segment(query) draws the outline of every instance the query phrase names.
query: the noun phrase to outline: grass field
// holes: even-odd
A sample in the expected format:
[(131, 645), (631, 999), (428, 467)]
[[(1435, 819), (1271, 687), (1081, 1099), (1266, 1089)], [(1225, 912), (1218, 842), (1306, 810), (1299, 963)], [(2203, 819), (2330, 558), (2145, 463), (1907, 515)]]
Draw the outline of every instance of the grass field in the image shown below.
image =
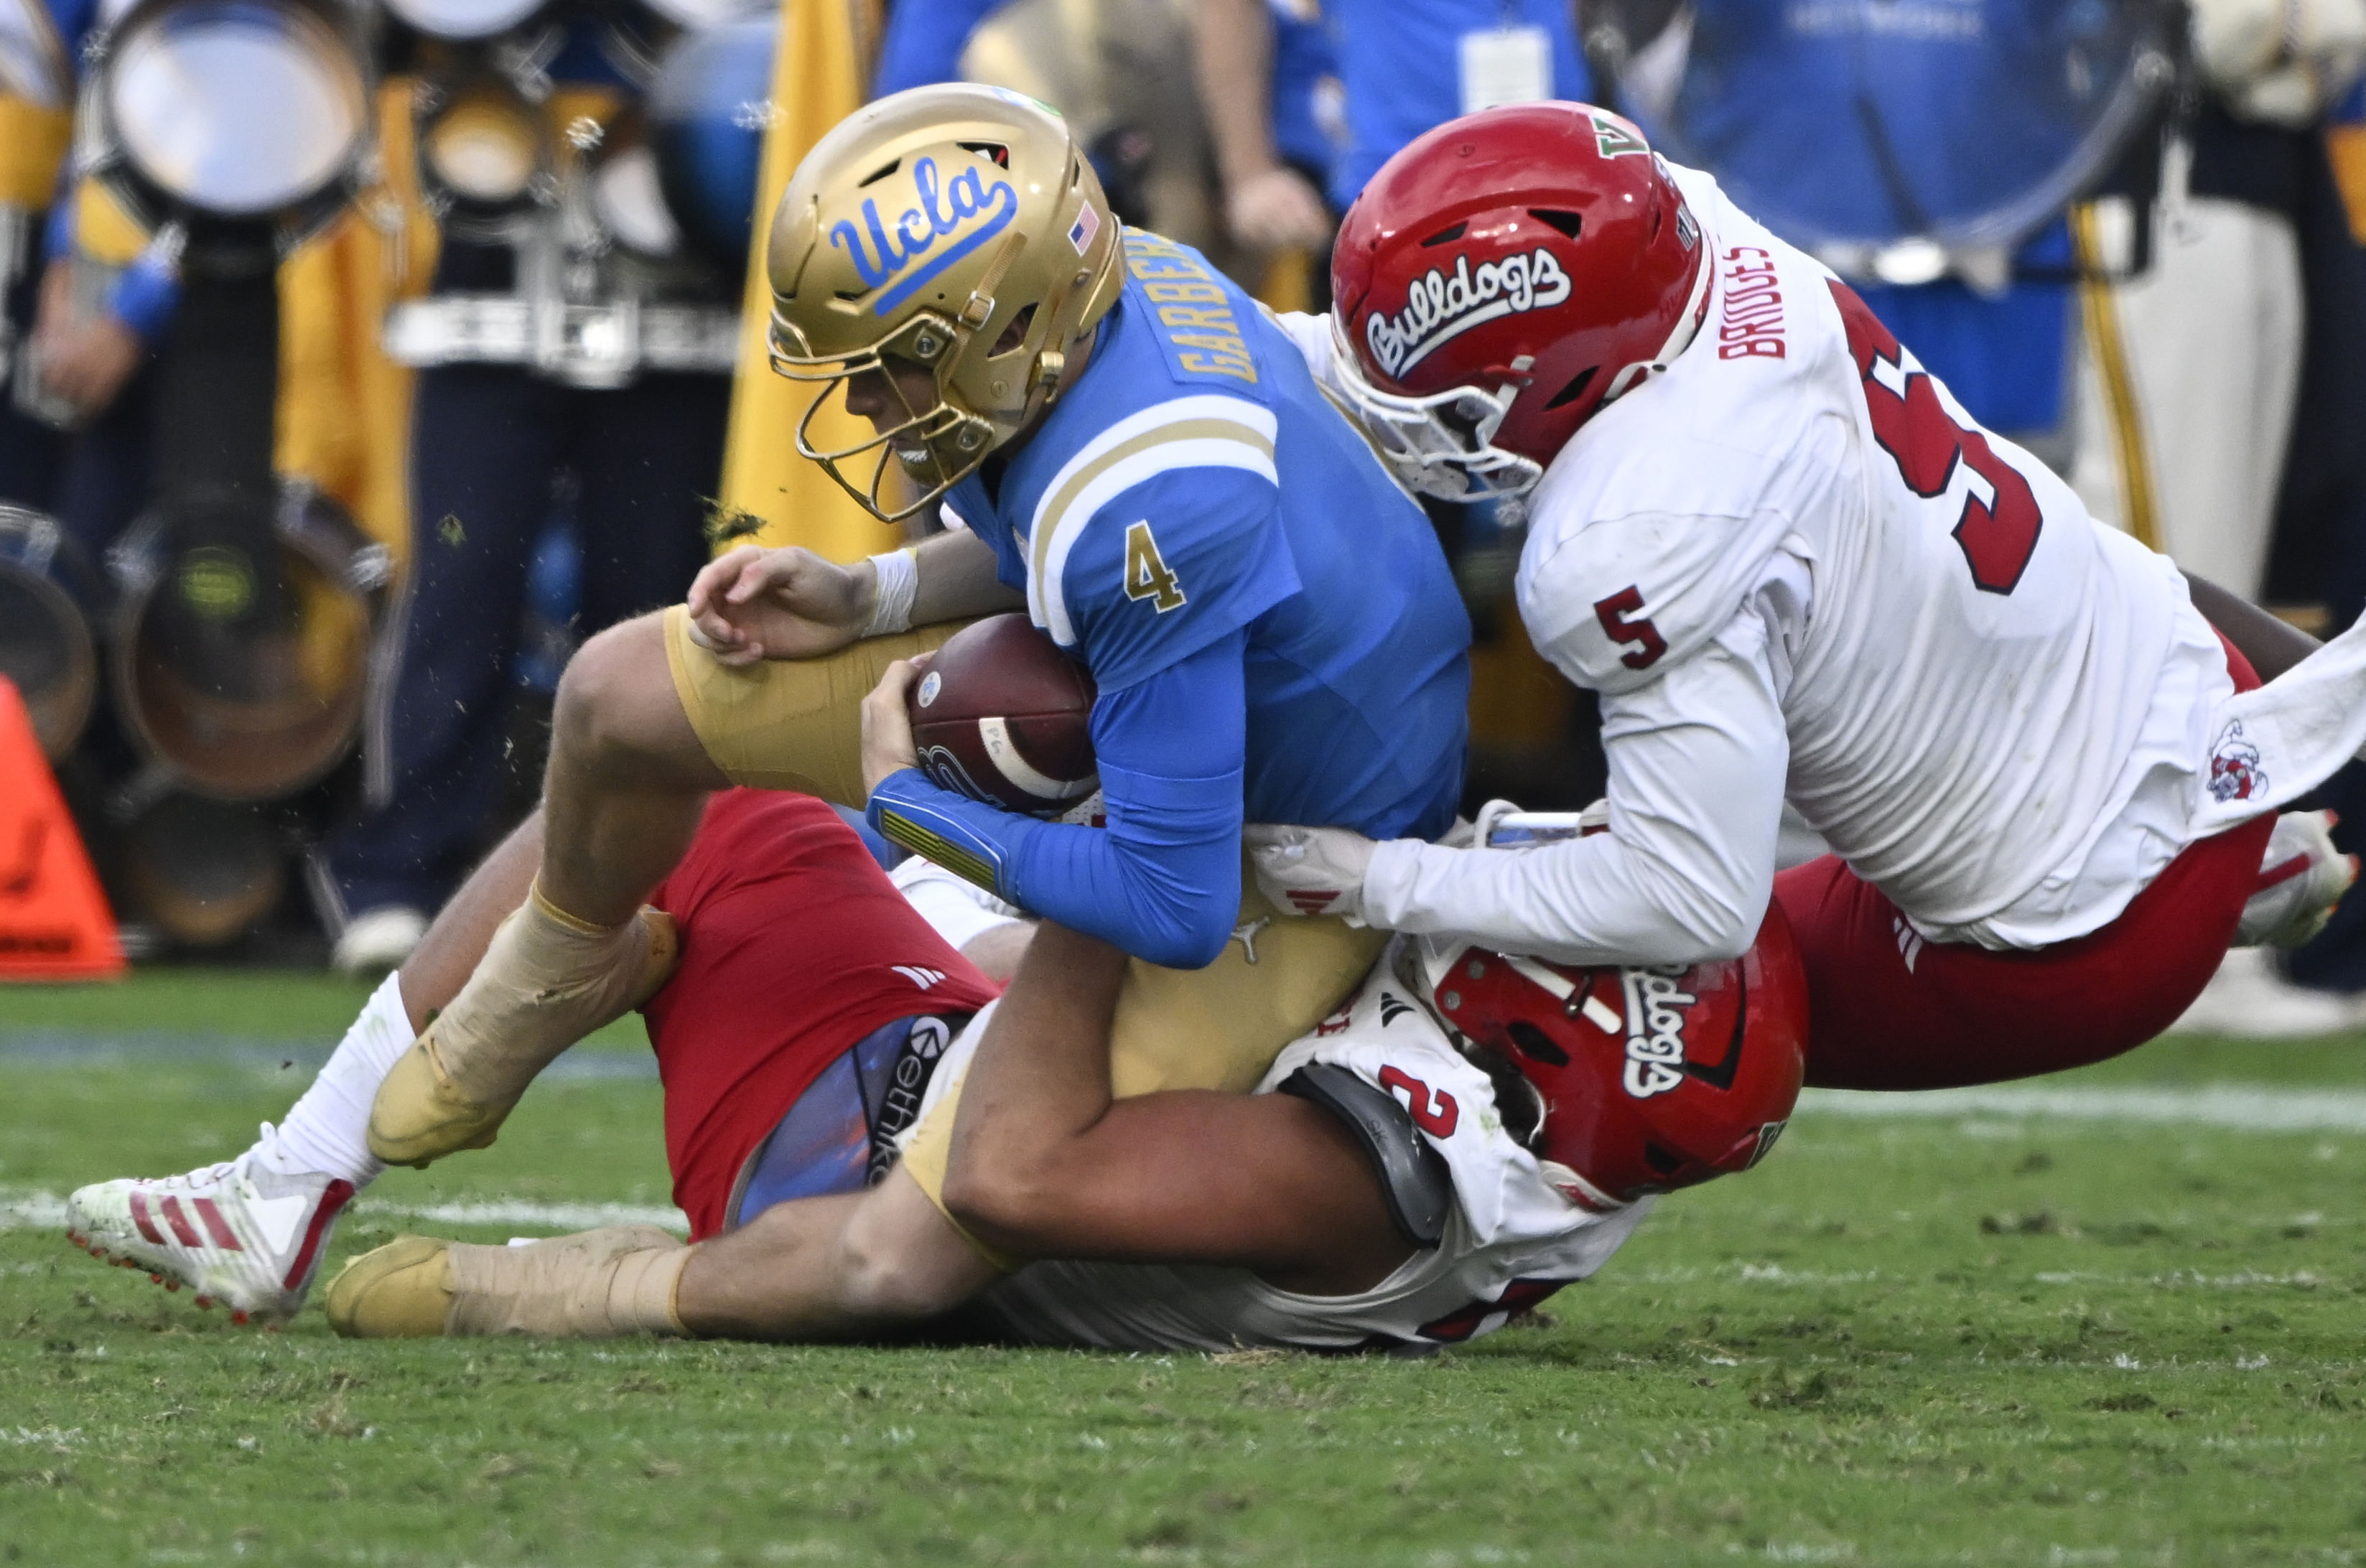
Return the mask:
[[(73, 1250), (55, 1231), (56, 1199), (84, 1180), (175, 1169), (235, 1151), (293, 1096), (362, 993), (320, 979), (163, 972), (99, 991), (0, 990), (0, 1562), (319, 1563), (1236, 1562), (1448, 1565), (1518, 1562), (2313, 1563), (2366, 1560), (2366, 1039), (2283, 1048), (2180, 1040), (2026, 1091), (1955, 1102), (1810, 1103), (1761, 1170), (1669, 1201), (1603, 1276), (1549, 1303), (1549, 1321), (1421, 1361), (1244, 1356), (1128, 1358), (986, 1349), (782, 1349), (720, 1344), (341, 1343), (314, 1310), (282, 1335), (244, 1330)], [(492, 1151), (381, 1181), (340, 1232), (332, 1263), (409, 1228), (494, 1241), (666, 1206), (656, 1091), (627, 1030), (584, 1048), (590, 1072), (539, 1086)]]

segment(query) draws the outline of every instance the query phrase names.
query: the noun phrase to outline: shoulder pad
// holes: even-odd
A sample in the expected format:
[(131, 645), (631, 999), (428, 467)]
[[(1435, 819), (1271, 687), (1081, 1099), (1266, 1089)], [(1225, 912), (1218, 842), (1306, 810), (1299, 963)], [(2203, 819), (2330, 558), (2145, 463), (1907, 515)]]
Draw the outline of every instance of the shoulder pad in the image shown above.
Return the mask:
[(1310, 1062), (1277, 1086), (1277, 1091), (1306, 1100), (1332, 1112), (1354, 1134), (1372, 1164), (1396, 1230), (1411, 1246), (1429, 1250), (1441, 1245), (1453, 1194), (1451, 1174), (1444, 1158), (1416, 1130), (1405, 1107), (1395, 1098), (1341, 1065)]
[(1639, 688), (1708, 646), (1732, 619), (1764, 565), (1772, 532), (1741, 518), (1658, 513), (1615, 518), (1549, 534), (1523, 558), (1515, 588), (1519, 607), (1538, 651), (1578, 685), (1614, 694)]

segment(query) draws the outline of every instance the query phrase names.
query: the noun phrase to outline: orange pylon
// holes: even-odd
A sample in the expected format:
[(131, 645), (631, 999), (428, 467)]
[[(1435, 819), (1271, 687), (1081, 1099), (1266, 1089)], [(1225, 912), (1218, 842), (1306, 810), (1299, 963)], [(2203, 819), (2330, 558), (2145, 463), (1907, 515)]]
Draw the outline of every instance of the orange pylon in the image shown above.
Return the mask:
[(0, 980), (58, 980), (115, 977), (124, 972), (126, 964), (109, 908), (14, 683), (0, 676)]

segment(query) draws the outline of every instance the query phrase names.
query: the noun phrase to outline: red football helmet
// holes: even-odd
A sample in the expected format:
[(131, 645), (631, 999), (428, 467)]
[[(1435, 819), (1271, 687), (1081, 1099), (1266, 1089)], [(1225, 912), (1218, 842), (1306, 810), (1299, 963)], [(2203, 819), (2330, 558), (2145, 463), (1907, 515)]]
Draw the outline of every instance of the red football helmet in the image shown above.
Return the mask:
[(1368, 427), (1409, 486), (1451, 501), (1524, 492), (1588, 417), (1686, 347), (1707, 310), (1709, 274), (1699, 229), (1662, 162), (1631, 123), (1607, 110), (1563, 101), (1499, 107), (1446, 123), (1411, 142), (1387, 162), (1347, 210), (1333, 253), (1334, 331), (1339, 367)]
[[(1554, 1185), (1579, 1206), (1599, 1211), (1748, 1168), (1772, 1148), (1794, 1106), (1803, 1079), (1808, 1019), (1807, 982), (1794, 939), (1780, 908), (1771, 908), (1751, 950), (1739, 959), (1673, 968), (1575, 968), (1468, 947), (1429, 966), (1431, 994), (1438, 1012), (1472, 1044), (1495, 1078), (1507, 1128), (1534, 1119), (1529, 1143)], [(1522, 1083), (1535, 1092), (1526, 1118), (1515, 1103)]]

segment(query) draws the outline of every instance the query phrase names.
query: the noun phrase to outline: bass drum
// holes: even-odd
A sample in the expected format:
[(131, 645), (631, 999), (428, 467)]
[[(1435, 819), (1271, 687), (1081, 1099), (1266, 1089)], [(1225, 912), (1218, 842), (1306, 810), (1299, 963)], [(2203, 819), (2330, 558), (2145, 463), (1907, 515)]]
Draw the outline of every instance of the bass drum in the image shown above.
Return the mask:
[(729, 277), (741, 276), (749, 257), (764, 135), (773, 115), (771, 88), (779, 29), (776, 18), (729, 23), (684, 35), (667, 51), (647, 100), (646, 142), (666, 208), (688, 246)]
[(118, 709), (144, 750), (194, 793), (224, 802), (255, 802), (285, 796), (316, 782), (346, 755), (358, 730), (365, 699), (369, 649), (389, 575), (389, 558), (333, 501), (308, 486), (284, 480), (276, 525), (285, 615), (241, 616), (259, 592), (243, 556), (214, 547), (175, 548), (160, 521), (152, 516), (109, 555), (122, 561), (123, 595), (114, 618), (112, 671)]
[(1588, 7), (1588, 50), (1617, 101), (1669, 159), (1711, 172), (1741, 208), (1843, 273), (1894, 283), (1926, 282), (1968, 254), (2000, 258), (2052, 220), (2106, 170), (2153, 117), (2174, 75), (2181, 9), (2163, 0), (1612, 0)]
[(123, 830), (117, 845), (120, 880), (134, 907), (176, 944), (197, 949), (220, 945), (245, 934), (277, 905), (287, 886), (286, 853), (259, 807), (227, 804), (176, 792), (155, 802)]
[(98, 662), (93, 637), (78, 599), (86, 600), (95, 585), (86, 566), (54, 520), (38, 512), (0, 504), (0, 675), (16, 684), (45, 754), (54, 761), (70, 754), (88, 720), (96, 693)]

